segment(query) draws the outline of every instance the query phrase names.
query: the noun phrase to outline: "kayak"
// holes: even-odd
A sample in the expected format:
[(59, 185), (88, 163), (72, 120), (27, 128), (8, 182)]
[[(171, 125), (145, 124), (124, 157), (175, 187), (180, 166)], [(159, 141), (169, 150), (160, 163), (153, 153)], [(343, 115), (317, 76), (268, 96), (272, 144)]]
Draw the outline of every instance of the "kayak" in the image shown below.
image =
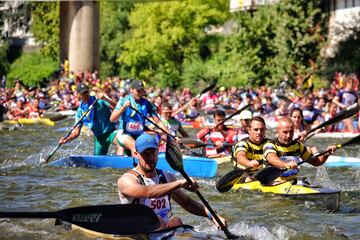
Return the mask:
[(8, 124), (42, 124), (50, 126), (54, 126), (55, 124), (56, 123), (48, 118), (21, 118), (17, 120), (7, 120), (3, 121), (3, 123)]
[(344, 138), (351, 138), (355, 137), (360, 134), (359, 133), (347, 132), (322, 132), (315, 134), (312, 138)]
[(338, 209), (340, 204), (340, 190), (330, 189), (320, 187), (311, 185), (307, 181), (300, 179), (295, 179), (287, 181), (275, 183), (274, 185), (262, 185), (259, 181), (255, 181), (244, 183), (235, 183), (232, 188), (232, 190), (246, 189), (247, 190), (256, 190), (260, 191), (264, 193), (270, 193), (299, 200), (303, 200), (308, 201), (315, 202), (316, 206), (327, 209), (327, 210), (334, 211)]
[(360, 158), (351, 157), (333, 156), (334, 155), (330, 156), (326, 162), (326, 166), (329, 167), (360, 167)]
[[(77, 156), (64, 157), (50, 163), (51, 166), (70, 167), (100, 168), (107, 168), (128, 169), (133, 168), (133, 164), (137, 159), (127, 156), (99, 156), (79, 155)], [(184, 155), (183, 158), (184, 169), (189, 176), (204, 178), (210, 178), (216, 175), (217, 168), (217, 164), (216, 160), (203, 157), (188, 156)], [(157, 164), (157, 168), (173, 173), (176, 173), (176, 171), (172, 169), (165, 159), (165, 153), (159, 153), (159, 159)]]
[(212, 239), (216, 240), (225, 239), (218, 236), (199, 232), (195, 231), (193, 227), (189, 225), (183, 225), (179, 227), (176, 227), (168, 229), (133, 235), (119, 235), (107, 234), (90, 230), (70, 223), (61, 221), (60, 224), (67, 230), (79, 231), (85, 234), (90, 237), (96, 238), (109, 239), (121, 239), (125, 240), (133, 239), (142, 240), (175, 239), (196, 239), (200, 240), (205, 239)]

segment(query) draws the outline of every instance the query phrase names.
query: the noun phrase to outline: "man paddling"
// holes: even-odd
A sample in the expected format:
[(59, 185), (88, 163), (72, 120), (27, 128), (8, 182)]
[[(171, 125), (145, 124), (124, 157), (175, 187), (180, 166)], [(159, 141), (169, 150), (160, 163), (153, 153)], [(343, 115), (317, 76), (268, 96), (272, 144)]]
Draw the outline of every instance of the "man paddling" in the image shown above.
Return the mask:
[[(157, 116), (155, 107), (146, 99), (144, 97), (145, 91), (143, 82), (139, 80), (135, 80), (131, 83), (130, 90), (130, 94), (124, 98), (118, 101), (115, 108), (110, 117), (110, 122), (117, 122), (119, 119), (119, 127), (123, 133), (118, 135), (118, 140), (122, 146), (131, 151), (132, 156), (135, 150), (135, 139), (143, 133), (147, 128), (145, 124), (146, 120), (143, 116), (147, 117), (151, 120), (170, 133), (164, 125)], [(140, 112), (141, 114), (137, 113), (134, 109)]]
[[(135, 140), (135, 157), (140, 161), (136, 167), (122, 175), (117, 182), (120, 200), (121, 204), (126, 204), (130, 203), (137, 204), (143, 204), (152, 208), (161, 221), (161, 229), (182, 225), (181, 219), (172, 215), (171, 208), (170, 197), (187, 211), (195, 215), (206, 217), (213, 219), (211, 215), (204, 205), (194, 200), (184, 193), (181, 188), (194, 192), (198, 189), (197, 183), (189, 184), (185, 179), (177, 180), (173, 174), (168, 173), (156, 168), (158, 157), (158, 144), (155, 138), (149, 134), (143, 133)], [(226, 220), (219, 216), (222, 222), (226, 225)]]
[[(307, 148), (304, 144), (297, 140), (293, 140), (294, 130), (294, 123), (290, 118), (286, 117), (279, 120), (276, 133), (276, 140), (270, 141), (264, 145), (264, 156), (266, 160), (270, 163), (275, 161), (279, 162), (283, 162), (283, 166), (274, 166), (276, 167), (287, 168), (292, 169), (280, 175), (283, 177), (290, 177), (298, 173), (297, 162), (299, 162), (298, 158), (305, 160), (309, 159), (318, 153), (318, 151), (316, 147)], [(323, 164), (327, 160), (328, 156), (336, 151), (336, 145), (329, 145), (326, 150), (329, 150), (329, 153), (315, 158), (311, 161), (307, 162), (314, 166), (318, 166)]]
[[(264, 167), (267, 164), (263, 158), (263, 152), (264, 147), (269, 140), (265, 137), (266, 127), (264, 119), (260, 117), (255, 117), (250, 120), (249, 131), (249, 137), (242, 140), (235, 145), (232, 157), (232, 159), (234, 162), (234, 168), (250, 168), (250, 171), (242, 177), (241, 182), (248, 182), (254, 180), (252, 177), (253, 173), (257, 170)], [(281, 167), (292, 167), (291, 163), (286, 163), (278, 159), (271, 158), (268, 163), (274, 166)]]
[[(114, 124), (110, 122), (111, 108), (115, 106), (116, 102), (107, 97), (104, 94), (98, 95), (100, 99), (94, 105), (93, 109), (81, 120), (76, 128), (71, 133), (67, 138), (62, 137), (59, 141), (59, 144), (63, 144), (68, 142), (76, 138), (80, 135), (82, 126), (85, 124), (88, 128), (90, 128), (94, 135), (94, 155), (107, 155), (111, 143), (116, 144), (118, 155), (120, 151), (120, 146), (116, 140), (117, 131)], [(76, 114), (76, 122), (78, 122), (86, 111), (91, 107), (97, 98), (94, 96), (90, 96), (90, 91), (87, 85), (83, 83), (77, 85), (77, 91), (79, 95), (81, 102)]]

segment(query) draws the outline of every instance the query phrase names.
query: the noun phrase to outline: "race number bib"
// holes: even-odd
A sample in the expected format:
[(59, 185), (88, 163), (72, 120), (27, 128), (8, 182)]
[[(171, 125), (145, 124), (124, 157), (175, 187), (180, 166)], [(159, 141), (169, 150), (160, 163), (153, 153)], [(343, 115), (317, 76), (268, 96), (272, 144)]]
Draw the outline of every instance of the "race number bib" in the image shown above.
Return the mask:
[(131, 121), (126, 124), (126, 131), (131, 134), (140, 134), (142, 133), (144, 128), (143, 129), (143, 124), (140, 122), (133, 122)]
[(144, 203), (144, 204), (152, 209), (153, 209), (154, 213), (159, 216), (166, 222), (169, 220), (169, 214), (171, 214), (170, 208), (170, 204), (166, 195), (165, 197), (159, 198), (146, 199)]

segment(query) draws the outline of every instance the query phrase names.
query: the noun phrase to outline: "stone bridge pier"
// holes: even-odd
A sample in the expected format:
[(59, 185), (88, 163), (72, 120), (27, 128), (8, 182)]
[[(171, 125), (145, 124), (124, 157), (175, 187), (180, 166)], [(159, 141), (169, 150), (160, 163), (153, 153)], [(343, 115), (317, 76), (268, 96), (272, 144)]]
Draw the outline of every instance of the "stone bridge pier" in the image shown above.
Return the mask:
[(87, 71), (99, 70), (99, 51), (100, 46), (99, 29), (99, 1), (60, 1), (60, 59), (63, 63), (65, 59), (69, 59), (69, 67), (70, 71)]

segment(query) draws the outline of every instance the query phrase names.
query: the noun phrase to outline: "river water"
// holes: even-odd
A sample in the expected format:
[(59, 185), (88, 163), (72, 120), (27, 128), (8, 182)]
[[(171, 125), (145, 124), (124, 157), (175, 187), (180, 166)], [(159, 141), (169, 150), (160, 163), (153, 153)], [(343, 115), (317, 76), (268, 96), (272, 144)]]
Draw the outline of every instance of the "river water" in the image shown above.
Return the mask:
[[(256, 239), (360, 239), (360, 170), (351, 168), (303, 168), (301, 174), (308, 177), (309, 181), (328, 187), (341, 189), (341, 202), (340, 209), (335, 212), (329, 212), (316, 206), (311, 202), (293, 200), (272, 195), (266, 195), (255, 192), (230, 192), (221, 194), (215, 189), (216, 180), (232, 169), (230, 164), (226, 163), (219, 166), (217, 177), (212, 179), (198, 179), (200, 186), (200, 191), (218, 213), (227, 218), (229, 223), (229, 230), (234, 233)], [(66, 133), (73, 122), (72, 120), (63, 120), (53, 127), (39, 125), (29, 126), (13, 126), (0, 128), (0, 211), (54, 211), (66, 208), (85, 205), (108, 204), (114, 204), (119, 202), (117, 193), (116, 180), (125, 170), (107, 169), (65, 168), (45, 166), (41, 167), (39, 163), (40, 157), (45, 156), (57, 145), (57, 139)], [(54, 219), (0, 219), (0, 239), (87, 239), (87, 237), (77, 232), (66, 231), (61, 226), (54, 226)], [(60, 157), (78, 154), (92, 154), (92, 137), (85, 134), (76, 140), (61, 147), (52, 158), (52, 161)], [(174, 214), (180, 216), (186, 224), (192, 225), (201, 232), (223, 234), (215, 229), (210, 221), (188, 214), (174, 203)], [(346, 139), (327, 139), (319, 140), (313, 139), (307, 144), (314, 145), (323, 150), (327, 144), (344, 142)], [(358, 148), (353, 147), (343, 150), (339, 150), (335, 155), (357, 156)], [(191, 194), (192, 198), (197, 199), (196, 194)]]

